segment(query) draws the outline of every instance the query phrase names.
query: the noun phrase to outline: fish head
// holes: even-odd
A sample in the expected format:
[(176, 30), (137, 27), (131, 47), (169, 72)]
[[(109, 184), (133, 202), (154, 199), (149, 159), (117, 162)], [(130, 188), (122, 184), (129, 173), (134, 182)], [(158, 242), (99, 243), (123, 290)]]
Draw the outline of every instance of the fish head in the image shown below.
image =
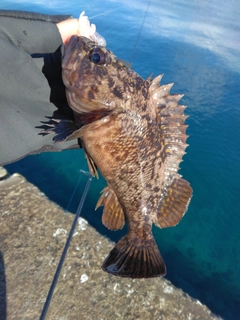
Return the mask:
[(117, 59), (115, 55), (109, 50), (84, 37), (72, 36), (67, 44), (62, 45), (62, 73), (63, 81), (66, 87), (66, 94), (70, 107), (77, 113), (87, 113), (98, 110), (112, 110), (116, 108), (124, 108), (131, 104), (131, 99), (139, 95), (137, 90), (140, 90), (144, 80), (121, 61)]

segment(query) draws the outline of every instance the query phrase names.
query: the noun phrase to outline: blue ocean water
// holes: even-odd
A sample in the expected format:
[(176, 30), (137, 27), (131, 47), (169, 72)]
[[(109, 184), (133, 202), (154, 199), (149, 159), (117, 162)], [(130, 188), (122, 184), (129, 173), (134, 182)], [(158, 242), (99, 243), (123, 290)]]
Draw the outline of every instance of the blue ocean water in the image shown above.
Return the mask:
[[(142, 1), (104, 1), (94, 0), (86, 4), (75, 0), (66, 1), (60, 0), (56, 1), (4, 0), (0, 4), (1, 9), (17, 9), (58, 14), (71, 14), (76, 18), (83, 9), (107, 40), (108, 48), (121, 58), (131, 62), (134, 70), (145, 78), (152, 72), (154, 77), (164, 72), (163, 83), (175, 82), (171, 93), (185, 93), (182, 103), (187, 105), (189, 145), (180, 173), (190, 182), (193, 189), (193, 196), (189, 209), (181, 223), (177, 227), (161, 230), (154, 227), (154, 234), (167, 266), (167, 278), (174, 284), (205, 304), (216, 314), (226, 319), (233, 320), (240, 319), (240, 204), (239, 200), (240, 190), (240, 24), (240, 4), (238, 0), (189, 1), (185, 0)], [(88, 170), (82, 151), (66, 151), (61, 153), (48, 153), (28, 157), (6, 167), (9, 172), (19, 172), (36, 185), (51, 199), (63, 207), (75, 212), (87, 179), (79, 170)], [(116, 241), (127, 231), (109, 232), (101, 223), (101, 210), (93, 211), (101, 190), (105, 185), (104, 178), (92, 183), (82, 215), (100, 232)], [(70, 206), (69, 201), (77, 182), (78, 187)]]

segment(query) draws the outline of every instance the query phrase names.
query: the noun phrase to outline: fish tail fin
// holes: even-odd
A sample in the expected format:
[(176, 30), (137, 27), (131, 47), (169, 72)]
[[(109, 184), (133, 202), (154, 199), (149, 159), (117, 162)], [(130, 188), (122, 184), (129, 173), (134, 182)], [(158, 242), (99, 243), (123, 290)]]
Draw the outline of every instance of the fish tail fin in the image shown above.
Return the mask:
[(162, 258), (156, 243), (153, 237), (147, 240), (143, 240), (139, 238), (131, 233), (129, 233), (121, 239), (111, 251), (102, 266), (102, 269), (107, 272), (116, 276), (126, 277), (133, 278), (150, 278), (164, 276), (166, 273), (166, 267), (163, 258)]

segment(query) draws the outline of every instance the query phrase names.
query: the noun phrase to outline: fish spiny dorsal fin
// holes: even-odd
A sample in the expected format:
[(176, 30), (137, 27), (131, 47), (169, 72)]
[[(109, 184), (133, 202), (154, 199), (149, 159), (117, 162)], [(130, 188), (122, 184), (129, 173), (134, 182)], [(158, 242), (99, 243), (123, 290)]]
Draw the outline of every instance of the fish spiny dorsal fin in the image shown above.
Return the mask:
[(186, 106), (180, 105), (178, 103), (183, 96), (184, 95), (176, 94), (171, 95), (170, 90), (173, 84), (169, 84), (160, 86), (159, 82), (163, 76), (161, 75), (153, 79), (153, 80), (151, 85), (149, 89), (151, 102), (156, 108), (161, 120), (161, 137), (159, 137), (164, 143), (164, 147), (166, 155), (166, 159), (165, 172), (167, 179), (171, 175), (177, 174), (182, 157), (185, 153), (185, 150), (188, 145), (186, 142), (187, 137), (186, 132), (187, 125), (184, 124), (187, 117), (184, 113)]
[(185, 213), (192, 195), (192, 190), (188, 182), (182, 178), (178, 173), (180, 163), (187, 147), (186, 141), (188, 136), (186, 132), (187, 125), (184, 124), (187, 117), (184, 113), (186, 106), (180, 105), (177, 103), (184, 96), (180, 94), (170, 94), (170, 90), (173, 84), (169, 84), (160, 86), (158, 82), (162, 79), (162, 74), (153, 80), (149, 88), (150, 97), (150, 101), (157, 110), (157, 112), (160, 117), (161, 135), (159, 138), (163, 144), (165, 156), (164, 171), (165, 178), (162, 188), (162, 196), (160, 200), (155, 222), (156, 226), (163, 227), (174, 226), (179, 222)]
[(159, 84), (163, 76), (163, 74), (162, 74), (158, 76), (153, 79), (151, 85), (149, 89), (150, 93), (154, 92), (156, 88), (157, 89), (159, 88)]
[(152, 76), (153, 74), (152, 73), (147, 77), (146, 81), (151, 80), (152, 82)]
[(149, 85), (149, 87), (152, 82), (152, 74), (150, 74), (145, 81), (145, 82)]

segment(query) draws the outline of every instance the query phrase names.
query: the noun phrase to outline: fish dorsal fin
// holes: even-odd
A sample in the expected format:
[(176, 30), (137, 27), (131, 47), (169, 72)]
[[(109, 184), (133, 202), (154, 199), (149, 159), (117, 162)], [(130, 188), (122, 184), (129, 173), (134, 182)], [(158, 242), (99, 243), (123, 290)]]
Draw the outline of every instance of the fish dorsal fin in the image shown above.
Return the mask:
[(187, 117), (184, 113), (186, 106), (180, 105), (178, 103), (183, 96), (179, 94), (170, 94), (170, 90), (173, 84), (159, 85), (163, 75), (157, 76), (159, 77), (154, 78), (149, 88), (150, 98), (150, 102), (155, 109), (160, 119), (160, 140), (163, 145), (164, 153), (164, 183), (162, 187), (162, 195), (156, 219), (156, 224), (160, 227), (174, 226), (179, 222), (186, 211), (192, 195), (192, 190), (188, 182), (182, 178), (178, 173), (180, 163), (185, 152), (187, 146), (186, 142), (187, 138), (186, 131), (187, 126), (184, 123)]
[(188, 145), (186, 142), (187, 138), (186, 131), (187, 125), (184, 124), (185, 120), (187, 117), (184, 113), (186, 106), (178, 105), (179, 100), (181, 99), (183, 95), (177, 94), (170, 95), (170, 90), (173, 84), (169, 84), (160, 86), (159, 82), (163, 76), (161, 75), (153, 79), (153, 80), (149, 89), (150, 95), (150, 101), (156, 109), (161, 121), (160, 128), (161, 135), (159, 138), (164, 145), (164, 149), (166, 157), (165, 162), (165, 180), (169, 185), (173, 180), (176, 176), (180, 176), (177, 174), (179, 167), (179, 165), (182, 160), (183, 155), (185, 154), (185, 150)]
[(184, 215), (187, 210), (192, 194), (192, 189), (187, 181), (181, 178), (176, 178), (165, 190), (164, 196), (157, 209), (156, 220), (154, 221), (156, 225), (161, 228), (169, 227), (177, 225), (180, 221)]
[(125, 215), (123, 211), (122, 207), (114, 191), (108, 186), (103, 189), (101, 193), (102, 193), (96, 205), (95, 211), (99, 206), (104, 206), (104, 208), (102, 218), (102, 222), (108, 229), (113, 230), (118, 230), (123, 228), (125, 224)]

